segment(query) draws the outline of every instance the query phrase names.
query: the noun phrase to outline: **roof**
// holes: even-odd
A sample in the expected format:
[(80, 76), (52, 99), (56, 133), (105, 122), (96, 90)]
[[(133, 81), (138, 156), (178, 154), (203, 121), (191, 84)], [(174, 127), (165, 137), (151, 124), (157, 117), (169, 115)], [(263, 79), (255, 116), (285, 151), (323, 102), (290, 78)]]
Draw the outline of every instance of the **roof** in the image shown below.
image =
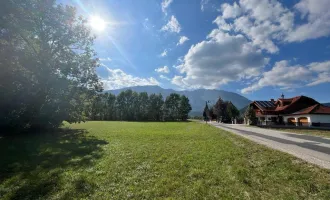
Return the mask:
[(315, 105), (305, 108), (294, 113), (291, 114), (297, 115), (306, 114), (310, 114), (318, 105), (319, 104), (315, 104)]
[(273, 109), (277, 106), (273, 103), (275, 102), (269, 101), (254, 101), (254, 102), (260, 109), (265, 110), (275, 110)]
[(330, 114), (330, 107), (326, 106), (320, 104), (317, 108), (313, 110), (313, 114)]
[(279, 106), (274, 110), (278, 111), (282, 111), (285, 110), (299, 100), (304, 96), (298, 96), (296, 97), (295, 97), (287, 99), (278, 99), (275, 104), (278, 105), (279, 103), (279, 102), (283, 101), (281, 102), (290, 103), (287, 105), (283, 106)]
[(291, 114), (295, 115), (310, 114), (329, 114), (330, 116), (330, 107), (325, 106), (321, 104), (316, 104), (314, 105), (301, 110)]
[(285, 98), (280, 98), (276, 101), (255, 101), (250, 104), (253, 104), (261, 110), (263, 114), (281, 114), (288, 115), (292, 114), (296, 115), (301, 114), (330, 114), (330, 107), (325, 106), (320, 104), (320, 103), (313, 99), (309, 97), (303, 96), (295, 96), (297, 97), (283, 99)]

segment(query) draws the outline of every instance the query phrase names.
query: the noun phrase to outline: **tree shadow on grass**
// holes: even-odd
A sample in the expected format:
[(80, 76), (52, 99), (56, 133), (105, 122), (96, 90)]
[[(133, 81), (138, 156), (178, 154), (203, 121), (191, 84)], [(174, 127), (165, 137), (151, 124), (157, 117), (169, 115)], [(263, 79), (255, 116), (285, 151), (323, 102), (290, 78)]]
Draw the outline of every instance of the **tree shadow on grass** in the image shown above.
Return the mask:
[[(107, 141), (98, 139), (95, 137), (88, 135), (86, 130), (70, 129), (60, 129), (56, 132), (22, 135), (15, 137), (0, 138), (0, 199), (44, 199), (60, 190), (61, 186), (61, 178), (67, 170), (73, 171), (91, 167), (103, 156), (103, 146), (109, 143)], [(83, 192), (87, 195), (93, 193), (94, 184), (89, 183), (86, 177), (74, 177), (72, 188), (77, 191), (70, 191), (78, 194)]]

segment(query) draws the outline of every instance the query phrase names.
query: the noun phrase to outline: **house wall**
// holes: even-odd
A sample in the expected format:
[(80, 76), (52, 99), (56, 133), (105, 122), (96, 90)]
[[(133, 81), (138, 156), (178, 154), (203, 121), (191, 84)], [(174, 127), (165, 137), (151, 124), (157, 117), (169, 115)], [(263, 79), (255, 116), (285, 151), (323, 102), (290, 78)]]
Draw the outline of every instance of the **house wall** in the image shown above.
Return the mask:
[[(277, 118), (277, 115), (260, 115), (258, 116), (257, 117), (259, 126), (260, 125), (272, 125), (276, 124), (276, 122), (272, 122), (272, 119), (270, 118), (274, 117)], [(262, 119), (263, 118), (265, 119)]]
[[(330, 127), (330, 115), (294, 115), (290, 116), (283, 116), (284, 122), (287, 123), (289, 118), (295, 118), (295, 121), (298, 122), (298, 119), (302, 117), (306, 117), (308, 119), (308, 123), (311, 125), (316, 126), (325, 126)], [(319, 123), (321, 124), (318, 124)]]
[(330, 115), (311, 115), (311, 121), (315, 123), (329, 123), (330, 125)]
[(311, 116), (309, 115), (293, 115), (291, 116), (283, 116), (283, 120), (286, 124), (287, 123), (289, 118), (295, 118), (295, 121), (298, 122), (298, 119), (302, 117), (306, 117), (307, 118), (309, 123), (313, 122), (311, 120)]

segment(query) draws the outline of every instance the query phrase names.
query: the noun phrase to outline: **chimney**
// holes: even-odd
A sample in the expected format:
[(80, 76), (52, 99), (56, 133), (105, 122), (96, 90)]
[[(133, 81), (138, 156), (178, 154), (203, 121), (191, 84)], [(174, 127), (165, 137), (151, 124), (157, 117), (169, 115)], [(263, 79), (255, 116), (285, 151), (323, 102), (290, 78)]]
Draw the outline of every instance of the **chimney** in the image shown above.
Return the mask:
[(275, 100), (273, 99), (271, 99), (271, 102), (275, 102)]

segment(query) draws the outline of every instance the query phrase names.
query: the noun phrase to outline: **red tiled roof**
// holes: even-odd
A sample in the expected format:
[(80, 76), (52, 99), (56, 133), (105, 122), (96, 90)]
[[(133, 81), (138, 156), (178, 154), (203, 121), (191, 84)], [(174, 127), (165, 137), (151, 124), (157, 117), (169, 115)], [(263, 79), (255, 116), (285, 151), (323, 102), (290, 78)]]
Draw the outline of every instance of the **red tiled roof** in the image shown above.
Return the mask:
[(302, 96), (298, 96), (293, 98), (287, 99), (280, 99), (277, 101), (289, 102), (291, 103), (285, 106), (280, 106), (275, 109), (275, 111), (282, 111), (286, 109), (292, 105), (300, 99), (301, 99)]
[(330, 107), (325, 106), (320, 104), (316, 104), (314, 105), (309, 107), (301, 110), (297, 112), (293, 113), (293, 115), (311, 114), (330, 114)]
[(330, 107), (325, 106), (323, 105), (319, 105), (315, 110), (314, 109), (312, 113), (315, 114), (330, 114)]
[(309, 97), (303, 96), (298, 96), (296, 97), (284, 99), (285, 98), (279, 99), (275, 102), (273, 101), (255, 101), (251, 103), (251, 105), (253, 104), (257, 107), (262, 111), (262, 114), (282, 114), (287, 115), (294, 114), (292, 115), (305, 114), (330, 114), (330, 107), (327, 107), (320, 104), (320, 103)]
[(292, 114), (296, 114), (298, 115), (301, 114), (299, 115), (304, 114), (310, 114), (310, 112), (311, 112), (320, 104), (315, 104), (315, 105), (308, 107), (294, 113)]

